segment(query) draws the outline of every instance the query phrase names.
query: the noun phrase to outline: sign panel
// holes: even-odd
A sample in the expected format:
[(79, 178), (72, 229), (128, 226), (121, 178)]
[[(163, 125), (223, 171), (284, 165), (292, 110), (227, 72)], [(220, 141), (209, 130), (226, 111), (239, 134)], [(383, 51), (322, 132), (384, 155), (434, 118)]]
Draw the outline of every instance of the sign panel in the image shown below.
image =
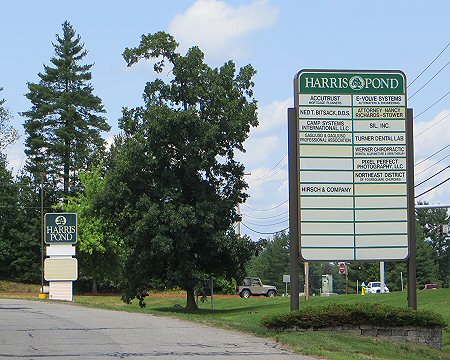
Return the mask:
[(58, 300), (73, 301), (73, 286), (72, 281), (53, 281), (49, 283), (49, 298), (53, 300)]
[(75, 247), (70, 244), (53, 244), (51, 245), (46, 247), (46, 255), (51, 257), (52, 256), (74, 256), (75, 254)]
[(339, 260), (398, 260), (407, 258), (409, 254), (408, 241), (408, 197), (407, 184), (408, 164), (412, 163), (407, 158), (407, 137), (410, 128), (407, 122), (406, 79), (402, 71), (343, 71), (301, 70), (295, 78), (295, 104), (297, 111), (298, 155), (298, 207), (300, 247), (300, 255), (306, 261)]
[(44, 261), (44, 277), (46, 281), (75, 281), (78, 277), (78, 268), (77, 259), (75, 258), (58, 259), (54, 258), (46, 258)]
[(75, 244), (77, 241), (77, 214), (69, 213), (46, 213), (45, 216), (44, 236), (44, 240), (46, 244)]

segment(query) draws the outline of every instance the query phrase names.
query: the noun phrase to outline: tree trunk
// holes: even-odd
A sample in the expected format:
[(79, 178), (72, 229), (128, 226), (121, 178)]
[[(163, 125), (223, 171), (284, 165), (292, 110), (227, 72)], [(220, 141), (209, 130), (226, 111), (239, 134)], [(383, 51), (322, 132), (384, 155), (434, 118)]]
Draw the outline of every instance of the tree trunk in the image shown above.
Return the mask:
[(93, 279), (92, 282), (92, 292), (93, 294), (97, 294), (98, 290), (97, 287), (97, 283), (96, 279)]
[(63, 187), (64, 189), (63, 191), (66, 196), (69, 194), (69, 179), (67, 168), (69, 167), (66, 165), (64, 165), (64, 179), (63, 177), (64, 185)]
[(187, 299), (186, 310), (198, 310), (198, 307), (195, 301), (195, 294), (193, 289), (187, 289)]

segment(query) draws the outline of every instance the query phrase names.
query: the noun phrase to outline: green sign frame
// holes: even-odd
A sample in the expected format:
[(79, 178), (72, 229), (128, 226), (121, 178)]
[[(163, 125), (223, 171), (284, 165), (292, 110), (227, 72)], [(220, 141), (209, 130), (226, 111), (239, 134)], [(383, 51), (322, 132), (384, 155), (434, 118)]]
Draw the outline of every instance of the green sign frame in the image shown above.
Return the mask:
[(412, 114), (407, 107), (406, 74), (398, 70), (315, 70), (304, 69), (294, 77), (295, 108), (289, 113), (290, 233), (299, 243), (299, 256), (305, 261), (373, 261), (406, 260), (410, 254), (409, 237), (414, 208), (412, 138)]
[(77, 243), (78, 228), (77, 215), (76, 213), (45, 213), (44, 228), (44, 242), (47, 244), (73, 244)]

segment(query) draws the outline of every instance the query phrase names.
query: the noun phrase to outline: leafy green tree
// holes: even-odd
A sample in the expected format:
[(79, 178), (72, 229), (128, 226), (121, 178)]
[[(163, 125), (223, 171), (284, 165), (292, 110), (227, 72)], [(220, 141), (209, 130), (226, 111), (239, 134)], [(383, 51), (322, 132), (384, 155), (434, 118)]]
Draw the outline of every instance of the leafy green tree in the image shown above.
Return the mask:
[[(283, 274), (290, 274), (289, 235), (283, 232), (281, 233), (277, 233), (271, 238), (265, 239), (260, 243), (264, 246), (257, 255), (253, 256), (249, 263), (247, 265), (247, 275), (250, 276), (260, 277), (264, 283), (275, 285), (279, 291), (283, 291), (286, 288), (282, 278)], [(303, 273), (303, 267), (301, 267), (299, 272)], [(304, 279), (303, 274), (301, 279)]]
[[(17, 205), (17, 215), (15, 223), (11, 231), (11, 240), (14, 251), (12, 260), (10, 264), (11, 270), (11, 278), (17, 281), (35, 283), (40, 283), (41, 277), (41, 213), (40, 194), (35, 187), (34, 179), (22, 173), (15, 181), (18, 192)], [(50, 203), (51, 199), (50, 197), (45, 200), (44, 205), (45, 210), (50, 210)]]
[(19, 281), (38, 283), (41, 278), (41, 257), (40, 214), (39, 197), (32, 187), (32, 183), (28, 177), (21, 175), (18, 179), (14, 180), (10, 172), (6, 167), (6, 160), (4, 156), (0, 154), (0, 278)]
[(31, 110), (22, 113), (27, 119), (24, 125), (27, 136), (26, 140), (27, 168), (36, 178), (41, 173), (45, 172), (53, 185), (58, 185), (63, 178), (63, 193), (68, 196), (70, 189), (78, 186), (78, 174), (80, 170), (86, 170), (104, 146), (104, 141), (100, 134), (101, 131), (107, 131), (111, 128), (100, 114), (105, 112), (100, 98), (93, 94), (93, 87), (89, 82), (92, 76), (90, 70), (93, 65), (81, 63), (87, 54), (83, 44), (70, 23), (66, 21), (62, 25), (63, 36), (56, 35), (55, 56), (50, 59), (53, 66), (44, 66), (44, 72), (37, 75), (40, 79), (39, 83), (28, 83), (29, 92), (25, 96), (32, 102)]
[(244, 166), (235, 160), (235, 150), (244, 151), (243, 145), (251, 126), (257, 126), (256, 102), (253, 98), (253, 81), (254, 69), (249, 65), (241, 68), (236, 75), (235, 65), (231, 60), (219, 68), (210, 68), (204, 61), (204, 55), (198, 47), (190, 48), (185, 56), (175, 52), (178, 45), (172, 36), (162, 32), (143, 36), (140, 45), (123, 53), (129, 67), (142, 59), (156, 59), (155, 71), (160, 74), (168, 64), (171, 78), (167, 83), (160, 78), (146, 84), (144, 95), (145, 105), (134, 109), (124, 109), (120, 124), (123, 134), (116, 140), (105, 181), (103, 201), (97, 204), (107, 218), (116, 220), (115, 226), (127, 247), (125, 302), (137, 298), (143, 306), (149, 285), (179, 286), (187, 292), (187, 309), (196, 309), (194, 290), (202, 280), (209, 277), (239, 278), (244, 275), (245, 262), (250, 258), (255, 247), (248, 237), (239, 238), (232, 229), (232, 224), (238, 220), (236, 205), (245, 201)]
[[(12, 144), (18, 139), (18, 135), (17, 130), (12, 127), (9, 123), (12, 116), (8, 110), (4, 105), (6, 100), (0, 98), (0, 153), (4, 151), (7, 146)], [(0, 92), (4, 89), (0, 87)]]
[[(327, 274), (332, 275), (333, 283), (333, 292), (342, 294), (346, 292), (346, 282), (345, 275), (339, 273), (339, 266), (337, 262), (309, 262), (309, 275), (310, 293), (320, 294), (322, 287), (322, 276)], [(351, 284), (349, 282), (349, 290), (352, 290)]]
[(350, 262), (348, 266), (349, 289), (355, 289), (358, 282), (360, 287), (363, 282), (367, 285), (371, 281), (376, 281), (380, 279), (380, 269), (379, 262)]
[(407, 261), (396, 261), (394, 262), (387, 262), (385, 268), (386, 269), (385, 276), (385, 280), (386, 284), (390, 291), (402, 291), (402, 280), (403, 282), (403, 290), (405, 290), (407, 286), (408, 279), (407, 266)]
[(435, 283), (439, 282), (439, 278), (438, 255), (430, 242), (426, 240), (421, 227), (417, 226), (416, 231), (416, 273), (417, 285), (419, 289), (423, 288), (424, 284), (429, 283)]
[(7, 168), (6, 156), (0, 153), (0, 278), (8, 278), (9, 272), (9, 264), (11, 263), (13, 250), (10, 235), (11, 229), (14, 223), (15, 224), (17, 201), (17, 191), (11, 173)]
[(110, 229), (110, 223), (101, 218), (95, 213), (94, 204), (99, 194), (103, 189), (104, 185), (100, 167), (93, 167), (90, 171), (80, 174), (82, 189), (75, 197), (69, 197), (65, 203), (61, 205), (63, 211), (68, 212), (77, 213), (78, 217), (78, 227), (77, 258), (79, 262), (79, 280), (90, 281), (92, 285), (92, 292), (97, 294), (98, 286), (105, 286), (109, 288), (113, 287), (117, 288), (121, 278), (121, 264), (124, 251), (122, 242)]
[(440, 225), (449, 224), (449, 218), (447, 213), (447, 209), (416, 209), (416, 215), (418, 226), (422, 229), (424, 238), (431, 246), (437, 256), (436, 260), (438, 268), (437, 272), (438, 280), (443, 287), (448, 287), (450, 282), (450, 237), (446, 234), (440, 232)]
[[(425, 237), (423, 229), (416, 219), (416, 281), (418, 289), (423, 288), (423, 285), (427, 283), (434, 283), (439, 282), (438, 277), (438, 256), (431, 244)], [(408, 276), (407, 261), (397, 261), (386, 263), (386, 283), (391, 291), (400, 291), (402, 288), (402, 279), (404, 290), (408, 284)]]

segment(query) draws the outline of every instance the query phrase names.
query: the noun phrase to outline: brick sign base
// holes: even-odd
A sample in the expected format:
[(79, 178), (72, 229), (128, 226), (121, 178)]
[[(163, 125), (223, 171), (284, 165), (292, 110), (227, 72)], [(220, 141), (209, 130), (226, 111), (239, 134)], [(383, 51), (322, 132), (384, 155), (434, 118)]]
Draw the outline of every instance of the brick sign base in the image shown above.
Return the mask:
[(339, 326), (317, 329), (313, 328), (305, 329), (295, 327), (289, 328), (269, 328), (269, 330), (276, 331), (330, 331), (360, 336), (365, 336), (380, 337), (392, 340), (420, 343), (441, 350), (442, 346), (442, 327), (416, 327), (412, 326), (394, 327), (385, 327), (369, 325), (342, 325), (344, 326)]

